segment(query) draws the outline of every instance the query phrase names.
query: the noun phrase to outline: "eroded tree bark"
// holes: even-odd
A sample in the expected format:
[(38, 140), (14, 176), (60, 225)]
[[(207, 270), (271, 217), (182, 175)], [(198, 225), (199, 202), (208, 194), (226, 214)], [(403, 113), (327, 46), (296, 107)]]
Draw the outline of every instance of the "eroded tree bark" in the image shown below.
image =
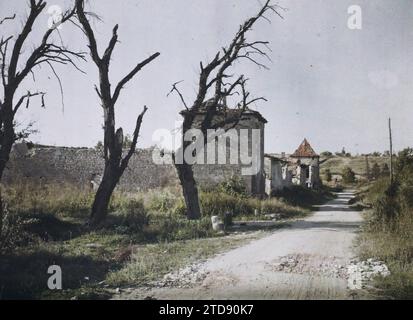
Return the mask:
[(123, 156), (123, 144), (124, 140), (122, 128), (116, 129), (115, 114), (115, 106), (121, 91), (125, 84), (129, 82), (141, 69), (150, 63), (160, 55), (160, 53), (155, 53), (145, 60), (139, 63), (117, 84), (113, 93), (111, 91), (111, 84), (109, 78), (109, 67), (113, 51), (118, 40), (118, 24), (113, 29), (112, 36), (106, 49), (102, 56), (99, 55), (96, 39), (93, 31), (84, 10), (84, 0), (76, 0), (76, 10), (79, 21), (88, 40), (91, 57), (98, 69), (99, 73), (99, 87), (94, 87), (101, 101), (101, 105), (104, 112), (104, 154), (105, 166), (102, 179), (96, 194), (92, 208), (91, 217), (91, 224), (96, 227), (103, 222), (107, 215), (111, 197), (115, 188), (128, 165), (130, 159), (135, 152), (137, 142), (143, 118), (147, 110), (147, 106), (137, 118), (132, 144)]
[[(37, 96), (41, 97), (41, 106), (44, 107), (44, 92), (31, 92), (29, 91), (17, 100), (16, 95), (17, 90), (21, 89), (21, 85), (30, 73), (34, 78), (35, 68), (45, 65), (50, 67), (55, 76), (58, 77), (54, 67), (57, 64), (70, 64), (79, 70), (73, 59), (84, 59), (84, 53), (71, 51), (62, 44), (57, 44), (51, 39), (53, 33), (59, 25), (71, 19), (75, 14), (74, 8), (64, 13), (60, 20), (46, 30), (39, 44), (26, 56), (25, 52), (27, 43), (35, 23), (38, 19), (39, 15), (44, 11), (47, 3), (42, 0), (37, 1), (30, 0), (30, 10), (27, 18), (24, 22), (21, 31), (13, 43), (14, 36), (3, 36), (0, 40), (0, 72), (1, 76), (0, 80), (3, 87), (3, 97), (0, 98), (0, 183), (9, 159), (13, 144), (17, 141), (27, 136), (31, 132), (16, 132), (15, 121), (15, 117), (22, 105), (29, 108), (31, 98)], [(4, 24), (6, 20), (14, 20), (17, 15), (0, 20), (0, 24)]]
[[(185, 214), (189, 220), (198, 220), (201, 216), (201, 210), (199, 202), (199, 198), (198, 189), (194, 176), (192, 165), (188, 164), (183, 158), (176, 162), (175, 155), (173, 158), (175, 166), (182, 189), (187, 213)], [(189, 116), (187, 116), (184, 121), (183, 126), (183, 133), (191, 129), (190, 125), (192, 125), (193, 119)], [(178, 152), (183, 155), (185, 150), (191, 143), (187, 141), (183, 141), (181, 148)]]
[[(184, 113), (183, 136), (187, 130), (194, 128), (194, 122), (196, 114), (201, 110), (204, 112), (204, 117), (199, 127), (204, 137), (206, 143), (208, 138), (207, 130), (220, 128), (224, 129), (233, 128), (240, 120), (245, 111), (248, 110), (248, 106), (260, 100), (266, 100), (262, 97), (249, 99), (250, 94), (246, 89), (246, 84), (248, 80), (241, 74), (236, 80), (230, 81), (235, 75), (228, 74), (228, 70), (233, 66), (234, 62), (244, 59), (248, 60), (260, 67), (268, 69), (265, 65), (257, 60), (258, 56), (270, 59), (266, 52), (268, 45), (268, 41), (247, 41), (246, 36), (256, 22), (262, 19), (269, 21), (265, 13), (272, 12), (282, 17), (276, 9), (284, 9), (276, 5), (272, 5), (271, 0), (267, 0), (257, 14), (246, 21), (242, 24), (229, 45), (225, 47), (215, 55), (214, 59), (205, 66), (200, 62), (200, 72), (197, 96), (191, 107), (188, 107), (183, 96), (177, 87), (178, 82), (173, 85), (171, 92), (176, 92), (179, 96), (186, 109)], [(174, 162), (183, 192), (187, 213), (188, 219), (197, 219), (201, 217), (201, 213), (199, 201), (198, 190), (194, 176), (192, 165), (187, 163), (183, 160), (183, 164)], [(225, 116), (223, 120), (215, 124), (213, 120), (216, 113), (225, 111), (219, 106), (219, 102), (238, 94), (242, 98), (235, 104), (238, 108), (238, 112), (232, 112), (230, 116)], [(192, 143), (183, 141), (182, 147), (185, 151), (185, 148)], [(212, 98), (210, 103), (206, 104), (207, 98), (211, 92)]]

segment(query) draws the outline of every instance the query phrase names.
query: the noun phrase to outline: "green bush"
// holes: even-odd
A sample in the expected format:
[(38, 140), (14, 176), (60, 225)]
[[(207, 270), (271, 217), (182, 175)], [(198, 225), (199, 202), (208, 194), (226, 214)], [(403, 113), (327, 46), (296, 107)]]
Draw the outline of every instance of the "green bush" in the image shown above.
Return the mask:
[[(202, 192), (200, 196), (201, 210), (203, 216), (219, 216), (224, 219), (225, 213), (231, 213), (232, 217), (243, 216), (253, 216), (256, 209), (260, 215), (278, 213), (286, 217), (288, 217), (306, 213), (307, 211), (295, 205), (290, 204), (285, 201), (275, 197), (269, 199), (261, 200), (253, 197), (241, 198), (225, 194), (220, 194), (212, 192)], [(319, 203), (320, 198), (312, 195), (311, 200), (312, 203)], [(307, 201), (310, 199), (302, 197), (300, 201)]]
[(177, 203), (177, 197), (172, 194), (168, 192), (159, 192), (161, 193), (154, 194), (149, 201), (148, 207), (149, 209), (150, 210), (162, 213), (167, 213), (174, 209)]
[(389, 277), (377, 280), (376, 286), (381, 289), (384, 295), (394, 298), (401, 299), (411, 299), (413, 296), (413, 149), (406, 149), (399, 153), (395, 163), (396, 172), (393, 184), (390, 183), (389, 177), (384, 177), (379, 179), (371, 186), (366, 195), (366, 199), (374, 206), (370, 216), (363, 236), (366, 240), (363, 246), (361, 247), (362, 253), (365, 257), (375, 257), (384, 260), (389, 266), (391, 273)]
[(354, 171), (349, 167), (345, 167), (347, 168), (344, 168), (342, 174), (343, 182), (346, 183), (354, 183), (356, 180)]
[(148, 231), (148, 236), (151, 236), (157, 239), (157, 241), (173, 241), (203, 238), (211, 236), (214, 234), (212, 227), (210, 217), (204, 217), (199, 220), (189, 220), (185, 217), (181, 217), (176, 215), (169, 215), (167, 216), (157, 216), (155, 220), (151, 224)]
[(129, 201), (125, 201), (117, 213), (111, 216), (105, 224), (105, 226), (110, 228), (114, 227), (121, 231), (128, 233), (141, 233), (148, 224), (150, 219), (148, 214), (141, 199), (130, 199)]
[(327, 182), (331, 182), (332, 180), (332, 174), (330, 170), (331, 169), (327, 169), (325, 172), (325, 178)]
[(320, 154), (322, 157), (332, 157), (333, 155), (333, 153), (328, 151), (325, 151)]
[(172, 210), (172, 214), (179, 216), (186, 216), (186, 206), (183, 198), (181, 196), (176, 202), (174, 207)]
[(280, 214), (283, 218), (301, 215), (302, 215), (308, 211), (302, 209), (302, 208), (295, 206), (288, 205), (287, 203), (276, 198), (273, 198), (265, 200), (261, 201), (260, 215), (261, 213), (262, 215), (269, 214)]
[(203, 216), (219, 216), (223, 217), (226, 212), (231, 212), (234, 216), (239, 215), (249, 215), (254, 213), (254, 209), (258, 208), (254, 199), (251, 199), (229, 195), (224, 193), (210, 192), (201, 192), (200, 196), (200, 200), (201, 210)]
[(387, 177), (387, 179), (390, 175), (390, 172), (389, 165), (386, 163), (385, 162), (382, 166), (381, 171), (381, 176), (383, 177)]
[(299, 186), (292, 186), (292, 187), (281, 190), (274, 193), (273, 195), (277, 197), (282, 199), (286, 204), (294, 206), (298, 206), (307, 208), (311, 208), (312, 205), (319, 204), (329, 199), (333, 198), (332, 194), (328, 188), (322, 187), (318, 189), (310, 189), (305, 187)]
[(28, 242), (28, 240), (32, 240), (29, 234), (25, 231), (25, 226), (28, 222), (23, 220), (19, 215), (11, 213), (8, 209), (7, 206), (3, 206), (0, 213), (0, 254), (2, 254), (10, 252), (20, 245), (24, 244)]
[(371, 171), (371, 175), (373, 178), (374, 179), (378, 179), (382, 174), (380, 167), (377, 163), (374, 163)]
[(3, 191), (4, 201), (8, 203), (9, 209), (14, 212), (18, 212), (22, 215), (27, 214), (50, 214), (68, 217), (72, 217), (87, 218), (94, 199), (94, 194), (89, 190), (84, 190), (72, 185), (67, 184), (59, 185), (40, 185), (32, 183), (9, 186)]
[(217, 189), (218, 192), (222, 192), (226, 194), (234, 196), (245, 197), (247, 196), (247, 192), (246, 187), (242, 178), (235, 176), (234, 176), (229, 179), (223, 182), (219, 185)]

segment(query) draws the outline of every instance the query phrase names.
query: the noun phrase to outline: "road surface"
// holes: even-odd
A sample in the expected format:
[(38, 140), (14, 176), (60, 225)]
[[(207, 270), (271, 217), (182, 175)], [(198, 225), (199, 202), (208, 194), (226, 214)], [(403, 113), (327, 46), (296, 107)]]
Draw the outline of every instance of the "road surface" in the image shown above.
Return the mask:
[(170, 287), (148, 289), (144, 292), (137, 290), (127, 292), (119, 297), (125, 299), (141, 299), (145, 297), (160, 299), (316, 299), (351, 299), (347, 285), (347, 266), (355, 255), (353, 251), (353, 241), (362, 220), (360, 212), (354, 211), (349, 207), (348, 202), (354, 196), (351, 190), (337, 194), (337, 198), (317, 208), (310, 217), (292, 223), (290, 227), (278, 230), (265, 237), (238, 248), (216, 256), (198, 266), (194, 267), (194, 273), (198, 273), (198, 280), (190, 287), (177, 285)]

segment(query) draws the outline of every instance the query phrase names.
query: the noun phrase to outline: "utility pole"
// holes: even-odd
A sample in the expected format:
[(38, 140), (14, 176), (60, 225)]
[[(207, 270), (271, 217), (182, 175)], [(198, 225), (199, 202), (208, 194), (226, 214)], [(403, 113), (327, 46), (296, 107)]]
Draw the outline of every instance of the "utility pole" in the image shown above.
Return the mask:
[(368, 154), (365, 155), (366, 169), (366, 177), (369, 182), (371, 179), (370, 172), (370, 168), (369, 163)]
[(389, 131), (390, 149), (390, 179), (392, 185), (393, 183), (393, 153), (392, 136), (391, 119), (390, 117), (389, 119)]

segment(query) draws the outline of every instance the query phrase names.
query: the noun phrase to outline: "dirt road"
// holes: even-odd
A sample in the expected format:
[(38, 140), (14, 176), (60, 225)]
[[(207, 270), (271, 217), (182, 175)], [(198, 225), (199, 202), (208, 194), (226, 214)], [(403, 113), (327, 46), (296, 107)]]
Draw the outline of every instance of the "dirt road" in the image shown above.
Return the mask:
[(199, 265), (192, 266), (188, 274), (193, 280), (196, 273), (195, 281), (190, 286), (184, 285), (189, 282), (184, 280), (185, 274), (173, 287), (155, 288), (148, 289), (143, 292), (139, 290), (133, 290), (124, 294), (119, 298), (138, 299), (147, 296), (159, 299), (346, 299), (350, 298), (347, 288), (347, 266), (354, 255), (352, 248), (356, 232), (362, 220), (360, 213), (349, 209), (348, 201), (354, 196), (350, 190), (338, 194), (338, 198), (320, 206), (308, 218), (292, 223), (290, 227), (275, 231), (268, 236), (252, 242), (246, 245), (217, 256)]

